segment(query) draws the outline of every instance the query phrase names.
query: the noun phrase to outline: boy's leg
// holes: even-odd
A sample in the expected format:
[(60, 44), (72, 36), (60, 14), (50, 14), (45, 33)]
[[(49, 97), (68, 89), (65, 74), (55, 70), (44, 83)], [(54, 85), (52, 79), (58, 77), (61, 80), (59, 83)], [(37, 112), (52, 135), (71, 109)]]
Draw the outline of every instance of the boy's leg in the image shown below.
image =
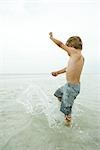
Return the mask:
[(61, 104), (60, 111), (64, 113), (65, 115), (65, 119), (66, 123), (69, 123), (66, 125), (70, 125), (71, 121), (72, 105), (73, 107), (74, 100), (77, 96), (79, 93), (79, 87), (80, 89), (79, 85), (76, 89), (76, 86), (74, 90), (73, 87), (72, 87), (67, 84), (63, 87), (63, 94)]
[(72, 110), (72, 106), (67, 106), (67, 102), (64, 103), (62, 99), (60, 110), (62, 112), (65, 114), (65, 120), (70, 121), (71, 121), (71, 116)]
[(65, 114), (64, 121), (66, 125), (70, 127), (71, 125), (72, 117), (71, 116), (72, 110), (72, 106), (66, 106), (66, 104), (61, 103), (61, 106), (60, 111), (61, 111)]
[(72, 108), (74, 101), (75, 97), (73, 96), (72, 96), (70, 88), (66, 85), (65, 87), (64, 87), (62, 100), (61, 105), (60, 111), (64, 113), (65, 115), (65, 122), (68, 123), (68, 126), (71, 122), (71, 118)]

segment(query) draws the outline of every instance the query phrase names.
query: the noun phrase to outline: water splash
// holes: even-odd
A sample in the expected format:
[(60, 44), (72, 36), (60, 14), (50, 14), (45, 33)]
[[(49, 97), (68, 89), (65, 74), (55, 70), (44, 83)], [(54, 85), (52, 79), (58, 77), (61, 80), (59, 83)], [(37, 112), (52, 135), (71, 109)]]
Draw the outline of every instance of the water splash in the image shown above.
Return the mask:
[(24, 90), (22, 94), (21, 94), (17, 100), (17, 102), (23, 105), (26, 110), (27, 113), (31, 113), (33, 115), (40, 114), (44, 113), (48, 121), (49, 127), (59, 127), (62, 123), (63, 119), (60, 118), (62, 117), (60, 112), (59, 111), (59, 106), (58, 102), (54, 99), (53, 100), (47, 96), (47, 95), (42, 88), (38, 87), (40, 86), (35, 85), (31, 85), (26, 89)]

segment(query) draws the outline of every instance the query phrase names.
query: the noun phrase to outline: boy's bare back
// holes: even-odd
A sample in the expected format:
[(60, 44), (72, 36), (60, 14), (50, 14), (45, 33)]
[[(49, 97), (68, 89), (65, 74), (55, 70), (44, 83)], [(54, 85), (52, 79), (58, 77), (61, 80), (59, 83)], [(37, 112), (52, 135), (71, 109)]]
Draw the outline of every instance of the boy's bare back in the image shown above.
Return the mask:
[(82, 70), (84, 62), (84, 60), (83, 56), (82, 56), (80, 51), (76, 51), (76, 53), (72, 54), (69, 58), (68, 64), (66, 68), (66, 76), (67, 82), (74, 83), (79, 83), (80, 81), (80, 77)]

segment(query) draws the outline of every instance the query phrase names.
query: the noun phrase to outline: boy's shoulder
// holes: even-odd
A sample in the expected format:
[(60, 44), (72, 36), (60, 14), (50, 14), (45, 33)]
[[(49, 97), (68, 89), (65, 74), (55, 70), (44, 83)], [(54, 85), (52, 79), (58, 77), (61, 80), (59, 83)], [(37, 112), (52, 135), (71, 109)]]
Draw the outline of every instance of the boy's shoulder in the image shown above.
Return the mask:
[(81, 52), (76, 50), (71, 56), (73, 57), (71, 58), (74, 58), (78, 60), (81, 59), (83, 59), (83, 62), (85, 60), (83, 54), (82, 56)]

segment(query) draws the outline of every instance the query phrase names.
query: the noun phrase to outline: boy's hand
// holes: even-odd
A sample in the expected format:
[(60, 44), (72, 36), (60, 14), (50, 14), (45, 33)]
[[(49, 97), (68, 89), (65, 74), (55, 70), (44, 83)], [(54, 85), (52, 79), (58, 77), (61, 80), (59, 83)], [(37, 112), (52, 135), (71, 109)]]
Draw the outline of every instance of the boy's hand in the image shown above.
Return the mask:
[(55, 77), (59, 74), (57, 72), (53, 72), (51, 73), (53, 77), (54, 75)]
[(54, 38), (53, 37), (53, 33), (51, 32), (49, 32), (50, 39)]

